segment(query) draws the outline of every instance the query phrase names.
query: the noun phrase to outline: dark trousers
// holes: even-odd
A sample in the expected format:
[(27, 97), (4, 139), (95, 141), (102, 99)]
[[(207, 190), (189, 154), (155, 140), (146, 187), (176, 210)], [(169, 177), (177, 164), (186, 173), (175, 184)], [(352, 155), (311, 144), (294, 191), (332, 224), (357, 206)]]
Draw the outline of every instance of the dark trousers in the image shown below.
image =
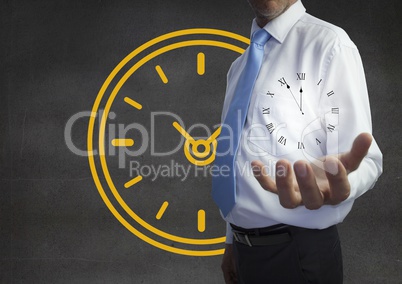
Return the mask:
[(234, 251), (237, 267), (239, 283), (251, 284), (256, 283), (272, 283), (276, 284), (287, 283), (303, 283), (338, 284), (343, 282), (343, 273), (341, 249), (338, 232), (336, 226), (333, 226), (323, 230), (302, 229), (295, 227), (290, 227), (289, 230), (291, 237), (290, 241), (278, 245), (258, 246), (251, 246), (234, 241)]

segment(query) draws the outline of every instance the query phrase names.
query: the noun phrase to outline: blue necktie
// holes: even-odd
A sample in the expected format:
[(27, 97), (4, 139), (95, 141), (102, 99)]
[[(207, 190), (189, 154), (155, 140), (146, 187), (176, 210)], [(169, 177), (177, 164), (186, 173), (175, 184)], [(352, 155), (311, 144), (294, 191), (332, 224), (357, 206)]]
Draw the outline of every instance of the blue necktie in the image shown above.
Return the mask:
[[(217, 148), (217, 156), (214, 163), (220, 170), (220, 174), (213, 177), (212, 182), (212, 197), (219, 207), (225, 217), (232, 209), (236, 202), (235, 163), (234, 165), (236, 155), (239, 145), (242, 129), (244, 126), (248, 109), (253, 88), (260, 69), (264, 53), (264, 46), (270, 37), (269, 33), (265, 29), (261, 29), (253, 34), (248, 52), (247, 62), (240, 77), (227, 113), (223, 123)], [(232, 141), (230, 141), (229, 137), (233, 137)]]

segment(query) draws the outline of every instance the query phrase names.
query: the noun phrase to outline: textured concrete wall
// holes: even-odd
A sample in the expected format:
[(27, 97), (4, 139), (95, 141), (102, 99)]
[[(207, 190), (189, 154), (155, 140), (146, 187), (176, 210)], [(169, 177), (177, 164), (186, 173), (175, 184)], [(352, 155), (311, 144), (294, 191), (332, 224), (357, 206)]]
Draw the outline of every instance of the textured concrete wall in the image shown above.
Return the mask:
[[(96, 188), (87, 157), (76, 155), (69, 150), (65, 141), (64, 130), (70, 118), (77, 113), (90, 111), (105, 80), (122, 59), (142, 44), (160, 35), (177, 30), (200, 27), (226, 30), (248, 37), (253, 15), (245, 0), (163, 1), (3, 1), (0, 5), (0, 205), (0, 283), (222, 283), (220, 256), (185, 256), (159, 248), (194, 254), (204, 251), (211, 254), (222, 249), (222, 243), (203, 245), (174, 238), (183, 237), (193, 240), (211, 240), (224, 236), (223, 223), (209, 197), (209, 180), (201, 175), (183, 180), (178, 176), (159, 177), (152, 182), (152, 175), (126, 190), (123, 185), (134, 177), (129, 170), (130, 161), (150, 166), (165, 164), (169, 161), (188, 166), (182, 147), (169, 157), (153, 157), (148, 151), (125, 159), (125, 168), (119, 167), (117, 155), (106, 158), (117, 191), (128, 206), (126, 210), (113, 194), (102, 171), (99, 154), (94, 157), (95, 168), (99, 174), (99, 184)], [(354, 1), (304, 0), (308, 13), (343, 27), (359, 48), (365, 67), (372, 109), (374, 134), (384, 155), (384, 173), (374, 188), (358, 200), (349, 216), (340, 226), (344, 257), (345, 283), (400, 283), (401, 279), (401, 160), (401, 70), (400, 1)], [(158, 111), (170, 111), (178, 115), (188, 128), (196, 123), (203, 123), (210, 129), (218, 123), (225, 85), (226, 71), (237, 54), (219, 47), (194, 46), (164, 53), (138, 69), (122, 88), (111, 109), (116, 116), (107, 123), (115, 126), (118, 135), (118, 124), (137, 123), (150, 127), (150, 113)], [(174, 148), (181, 136), (171, 125), (175, 118), (167, 117), (157, 121), (155, 150), (162, 151)], [(89, 116), (84, 116), (72, 126), (72, 140), (77, 148), (86, 150)], [(205, 76), (196, 74), (196, 55), (202, 51), (206, 57)], [(135, 93), (143, 107), (140, 113), (123, 101), (123, 95), (133, 98)], [(145, 228), (132, 218), (135, 212), (149, 225), (170, 234), (166, 236)], [(153, 68), (159, 64), (170, 81), (165, 85)], [(100, 150), (97, 143), (99, 126), (98, 116), (94, 124), (94, 150)], [(135, 62), (125, 66), (110, 86), (115, 86), (119, 79)], [(206, 137), (206, 129), (194, 128), (194, 135)], [(141, 141), (140, 133), (135, 129), (128, 132), (137, 141)], [(98, 188), (106, 189), (104, 199), (100, 195)], [(190, 35), (186, 40), (201, 39), (196, 35)], [(106, 106), (106, 95), (101, 102), (100, 109)], [(198, 215), (201, 209), (205, 211), (205, 219)], [(244, 46), (234, 40), (226, 40), (235, 45)], [(166, 200), (169, 204), (164, 212), (162, 205)], [(107, 133), (107, 143), (114, 137)], [(207, 39), (220, 40), (219, 35)], [(110, 200), (109, 208), (104, 200)]]

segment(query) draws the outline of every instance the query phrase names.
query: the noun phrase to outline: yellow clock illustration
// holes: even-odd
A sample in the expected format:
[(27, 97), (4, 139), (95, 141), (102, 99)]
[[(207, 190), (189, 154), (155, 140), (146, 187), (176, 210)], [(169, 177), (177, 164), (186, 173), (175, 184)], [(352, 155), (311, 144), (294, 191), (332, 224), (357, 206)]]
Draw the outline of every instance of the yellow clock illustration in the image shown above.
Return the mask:
[(217, 141), (220, 131), (219, 125), (226, 84), (226, 73), (234, 59), (244, 52), (249, 43), (249, 39), (237, 34), (217, 29), (197, 28), (176, 31), (157, 37), (136, 48), (117, 65), (104, 82), (94, 102), (88, 128), (87, 145), (90, 169), (99, 194), (110, 211), (123, 226), (143, 241), (160, 249), (173, 253), (192, 256), (212, 256), (224, 253), (225, 227), (210, 195), (211, 179), (214, 174), (219, 174), (213, 166)]

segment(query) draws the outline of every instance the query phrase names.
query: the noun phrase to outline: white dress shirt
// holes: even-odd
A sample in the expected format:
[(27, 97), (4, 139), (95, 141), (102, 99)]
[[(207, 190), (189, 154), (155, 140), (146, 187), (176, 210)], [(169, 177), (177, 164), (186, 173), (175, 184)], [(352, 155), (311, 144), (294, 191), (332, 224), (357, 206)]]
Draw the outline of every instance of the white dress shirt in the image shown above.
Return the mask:
[[(277, 195), (264, 190), (253, 176), (250, 164), (252, 160), (261, 160), (266, 166), (265, 171), (274, 178), (276, 160), (285, 159), (293, 163), (298, 160), (306, 160), (322, 167), (317, 158), (327, 155), (349, 151), (356, 136), (363, 132), (372, 133), (370, 109), (364, 71), (358, 50), (345, 32), (340, 28), (307, 14), (302, 3), (298, 1), (284, 13), (270, 22), (264, 27), (272, 37), (265, 46), (263, 63), (254, 87), (247, 117), (235, 163), (237, 202), (225, 219), (228, 223), (226, 243), (231, 243), (233, 238), (229, 223), (245, 228), (259, 228), (281, 223), (313, 229), (322, 229), (341, 222), (351, 210), (354, 200), (374, 186), (382, 171), (382, 155), (374, 139), (367, 155), (357, 170), (349, 174), (351, 193), (347, 200), (335, 206), (325, 205), (317, 210), (309, 210), (302, 206), (292, 209), (286, 209), (281, 206)], [(245, 65), (248, 50), (232, 64), (228, 74), (226, 95), (222, 115), (223, 122), (234, 92), (239, 76)], [(259, 29), (254, 19), (251, 33)]]

